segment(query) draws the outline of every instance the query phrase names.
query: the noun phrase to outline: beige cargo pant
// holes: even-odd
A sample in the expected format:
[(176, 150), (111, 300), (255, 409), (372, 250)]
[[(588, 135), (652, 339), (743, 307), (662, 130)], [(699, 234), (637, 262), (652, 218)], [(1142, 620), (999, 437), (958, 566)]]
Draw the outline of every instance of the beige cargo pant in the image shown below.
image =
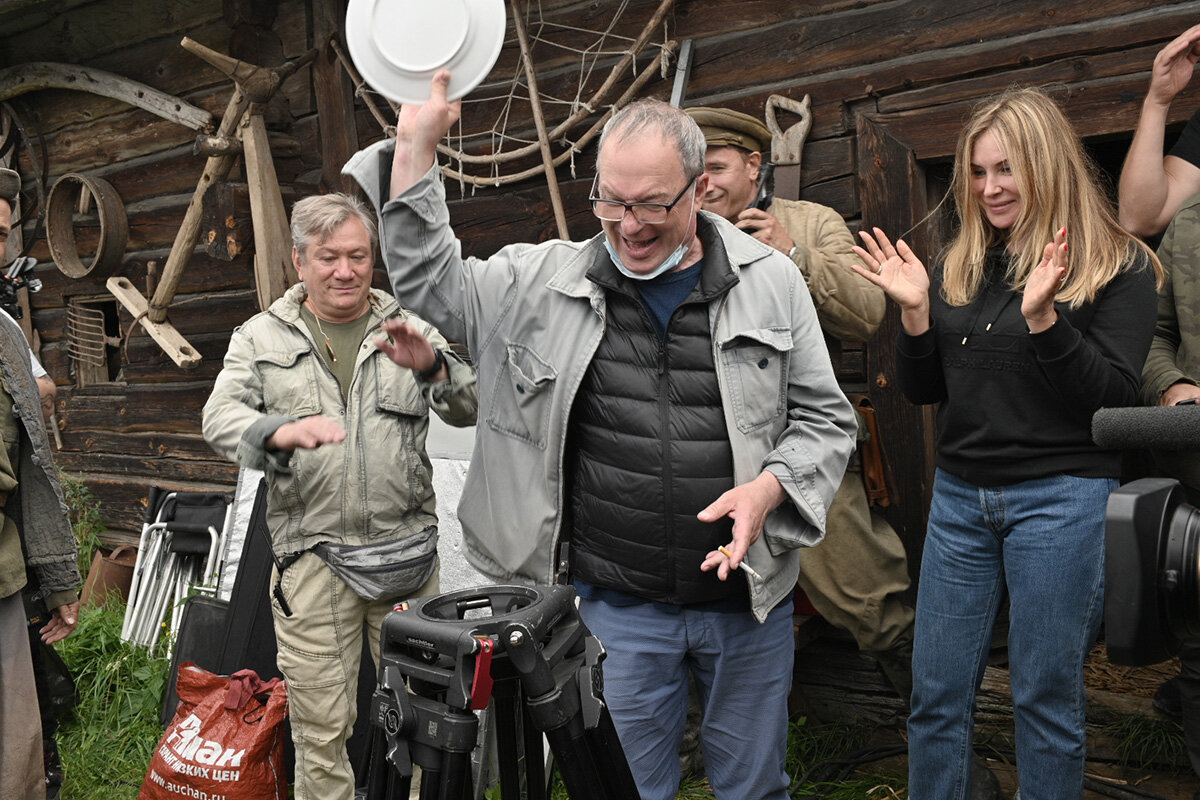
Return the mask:
[[(6, 598), (0, 598), (0, 797), (4, 800), (40, 800), (45, 797), (45, 778), (42, 748), (42, 731), (28, 636), (27, 621), (21, 592), (17, 591)], [(13, 524), (5, 518), (3, 524)]]
[[(282, 591), (294, 614), (287, 618), (271, 598), (278, 649), (277, 663), (288, 684), (290, 720), (296, 759), (294, 794), (295, 800), (353, 800), (355, 780), (346, 747), (357, 716), (356, 695), (362, 648), (363, 622), (367, 622), (370, 650), (375, 665), (379, 665), (381, 622), (401, 597), (371, 602), (362, 599), (342, 581), (313, 552), (306, 552), (283, 572)], [(438, 594), (439, 576), (436, 568), (432, 578), (411, 597), (422, 597)]]
[(880, 515), (871, 511), (860, 471), (847, 470), (828, 512), (825, 538), (819, 545), (801, 550), (798, 584), (805, 592), (812, 604), (830, 623), (851, 633), (862, 651), (881, 653), (906, 644), (912, 640), (914, 609), (902, 602), (900, 596), (910, 585), (905, 548), (897, 534)]

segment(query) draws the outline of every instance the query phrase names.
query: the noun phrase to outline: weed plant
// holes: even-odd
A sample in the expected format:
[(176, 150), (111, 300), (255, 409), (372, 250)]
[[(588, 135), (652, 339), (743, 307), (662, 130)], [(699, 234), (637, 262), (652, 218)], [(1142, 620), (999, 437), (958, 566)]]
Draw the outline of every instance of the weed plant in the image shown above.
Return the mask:
[(59, 745), (64, 767), (63, 800), (135, 800), (153, 752), (162, 732), (159, 719), (160, 705), (170, 666), (165, 656), (121, 641), (120, 634), (124, 613), (124, 604), (111, 601), (102, 606), (90, 605), (82, 610), (77, 631), (56, 646), (75, 678), (80, 702), (69, 719), (64, 720), (59, 731)]
[(1116, 751), (1121, 760), (1122, 767), (1144, 770), (1169, 766), (1180, 770), (1187, 762), (1186, 747), (1181, 725), (1173, 721), (1133, 714), (1120, 716), (1102, 729), (1103, 733), (1116, 739)]
[(101, 547), (99, 535), (105, 528), (102, 521), (99, 504), (95, 497), (85, 484), (69, 476), (60, 470), (59, 477), (68, 511), (68, 515), (78, 543), (78, 563), (80, 574), (86, 576), (95, 554)]

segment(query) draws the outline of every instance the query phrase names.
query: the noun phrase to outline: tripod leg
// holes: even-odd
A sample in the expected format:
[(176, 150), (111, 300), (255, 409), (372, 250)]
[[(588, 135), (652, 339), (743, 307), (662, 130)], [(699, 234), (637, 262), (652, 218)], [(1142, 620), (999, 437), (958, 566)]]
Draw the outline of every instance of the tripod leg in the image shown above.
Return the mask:
[(545, 751), (542, 732), (536, 728), (527, 708), (522, 715), (522, 726), (526, 783), (529, 800), (549, 800), (548, 786), (545, 765)]
[(609, 711), (606, 705), (602, 710), (596, 727), (585, 732), (589, 745), (589, 749), (595, 761), (606, 790), (606, 796), (610, 798), (638, 797), (637, 788)]
[(521, 784), (519, 768), (520, 754), (517, 746), (518, 716), (519, 700), (517, 694), (518, 690), (516, 682), (507, 681), (494, 685), (492, 704), (497, 744), (497, 760), (502, 800), (518, 800), (521, 796)]
[(411, 777), (402, 777), (392, 768), (387, 760), (388, 742), (381, 728), (372, 726), (370, 743), (371, 755), (368, 772), (365, 800), (408, 800)]

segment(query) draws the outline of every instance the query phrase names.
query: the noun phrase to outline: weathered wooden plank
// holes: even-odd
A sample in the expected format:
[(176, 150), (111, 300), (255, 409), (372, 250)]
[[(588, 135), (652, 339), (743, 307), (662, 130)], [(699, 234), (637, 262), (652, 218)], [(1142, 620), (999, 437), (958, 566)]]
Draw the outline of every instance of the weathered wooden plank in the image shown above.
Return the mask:
[(102, 540), (127, 541), (131, 536), (136, 543), (136, 533), (140, 531), (146, 510), (146, 500), (150, 487), (157, 486), (171, 490), (206, 492), (232, 492), (237, 481), (201, 481), (193, 482), (149, 475), (110, 474), (97, 472), (75, 471), (71, 476), (83, 482), (97, 499), (103, 523), (108, 529)]
[[(191, 295), (178, 295), (169, 310), (169, 320), (178, 332), (185, 337), (195, 334), (217, 331), (230, 331), (258, 311), (253, 289)], [(59, 307), (41, 310), (35, 318), (38, 331), (50, 342), (65, 339), (67, 309)], [(131, 347), (146, 335), (139, 328), (129, 337)], [(121, 322), (124, 331), (133, 320), (128, 312), (122, 309)]]
[(55, 461), (61, 468), (70, 472), (97, 471), (115, 475), (143, 476), (148, 480), (174, 482), (178, 481), (210, 483), (228, 481), (236, 483), (238, 468), (233, 462), (216, 459), (206, 461), (168, 456), (150, 457), (109, 452), (96, 452), (80, 453), (64, 449), (55, 453)]
[(352, 188), (353, 180), (341, 177), (340, 168), (354, 152), (358, 137), (353, 110), (355, 101), (350, 81), (340, 64), (336, 53), (330, 43), (331, 38), (339, 33), (345, 22), (344, 5), (336, 0), (312, 0), (313, 35), (320, 52), (312, 67), (312, 84), (320, 126), (321, 152), (324, 164), (321, 185), (325, 191), (346, 191)]
[(800, 199), (832, 207), (845, 217), (853, 217), (858, 215), (861, 211), (858, 194), (857, 177), (848, 175), (837, 179), (808, 185), (803, 187), (800, 195)]
[[(205, 164), (205, 157), (193, 154), (194, 139), (169, 150), (151, 152), (88, 170), (88, 174), (103, 177), (111, 183), (126, 204), (131, 205), (140, 201), (165, 195), (179, 195), (193, 191)], [(295, 181), (299, 173), (306, 169), (302, 157), (308, 143), (283, 134), (269, 132), (268, 136), (279, 179), (285, 184)], [(285, 186), (285, 200), (293, 194), (291, 187)], [(240, 164), (236, 164), (235, 171), (241, 173)], [(59, 173), (55, 172), (49, 180), (54, 180)]]
[(86, 63), (102, 55), (118, 51), (132, 43), (145, 41), (164, 36), (175, 37), (181, 32), (199, 27), (221, 16), (220, 0), (159, 0), (150, 4), (137, 0), (104, 0), (69, 9), (55, 16), (42, 25), (6, 40), (5, 49), (10, 60), (15, 63), (42, 60), (55, 60)]
[(0, 7), (0, 28), (10, 37), (44, 25), (55, 16), (75, 7), (89, 3), (94, 0), (66, 0), (50, 5), (40, 0), (6, 0)]
[[(1158, 44), (1109, 52), (1074, 55), (1038, 64), (981, 75), (968, 75), (955, 79), (879, 97), (875, 105), (879, 113), (888, 114), (954, 103), (969, 102), (997, 93), (1016, 85), (1046, 87), (1084, 83), (1112, 77), (1131, 77), (1141, 74), (1149, 82), (1149, 68), (1159, 48)], [(1179, 99), (1186, 104), (1187, 94)]]
[(852, 137), (845, 136), (824, 140), (810, 140), (805, 143), (802, 154), (800, 185), (802, 190), (807, 187), (837, 178), (855, 174), (854, 141)]
[[(984, 41), (1001, 42), (1023, 36), (1047, 45), (1024, 56), (1039, 62), (1054, 54), (1093, 50), (1101, 32), (1127, 23), (1158, 26), (1157, 19), (1167, 12), (1165, 4), (1153, 13), (1122, 0), (1098, 0), (1092, 3), (1060, 3), (1050, 7), (1037, 0), (1009, 0), (1000, 15), (990, 0), (965, 0), (953, 3), (933, 3), (905, 0), (871, 5), (859, 10), (822, 14), (778, 26), (769, 36), (736, 33), (710, 36), (697, 42), (692, 71), (694, 96), (730, 91), (730, 78), (753, 76), (751, 88), (771, 85), (792, 86), (802, 83), (804, 77), (846, 69), (887, 68), (888, 63), (951, 55), (957, 47)], [(787, 44), (782, 51), (804, 55), (801, 59), (780, 58), (780, 38)], [(961, 74), (965, 66), (952, 60), (945, 67)], [(693, 35), (689, 25), (680, 25), (679, 36)], [(929, 81), (923, 69), (918, 75)]]
[(187, 459), (206, 462), (220, 460), (199, 434), (144, 433), (117, 433), (95, 430), (75, 430), (69, 427), (62, 430), (63, 449), (80, 455), (90, 453), (108, 453), (138, 456), (149, 459), (154, 458)]
[[(196, 367), (186, 370), (180, 367), (155, 343), (147, 337), (137, 336), (131, 338), (121, 356), (121, 377), (125, 382), (146, 385), (185, 382), (211, 382), (220, 371), (228, 344), (230, 331), (223, 331), (209, 334), (190, 334), (187, 342), (198, 352), (200, 359)], [(45, 343), (38, 356), (43, 366), (60, 387), (73, 387), (73, 366), (65, 341)], [(67, 397), (60, 394), (59, 403), (69, 402)]]
[(245, 184), (223, 181), (209, 187), (202, 201), (200, 242), (207, 254), (219, 261), (230, 261), (254, 246), (249, 190)]
[[(46, 146), (55, 174), (84, 171), (145, 155), (191, 144), (194, 138), (193, 131), (140, 110), (131, 110), (105, 117), (103, 125), (83, 124), (61, 129), (46, 136)], [(220, 118), (228, 97), (228, 89), (222, 88), (187, 97), (188, 101)], [(22, 173), (29, 174), (29, 164), (22, 162)]]
[(1107, 49), (1119, 50), (1128, 45), (1160, 47), (1176, 32), (1191, 25), (1200, 9), (1200, 3), (1191, 0), (1187, 2), (1157, 4), (1151, 8), (1125, 8), (1126, 13), (1075, 26), (1059, 24), (1016, 37), (989, 30), (990, 36), (976, 36), (956, 47), (951, 41), (923, 51), (895, 51), (865, 32), (853, 34), (855, 40), (888, 56), (882, 59), (866, 60), (810, 75), (806, 74), (786, 84), (763, 87), (757, 83), (762, 72), (734, 70), (742, 85), (733, 82), (711, 88), (712, 96), (696, 87), (688, 102), (698, 104), (736, 103), (733, 107), (753, 114), (764, 93), (774, 90), (797, 98), (807, 92), (813, 96), (813, 137), (819, 139), (853, 130), (853, 118), (840, 114), (841, 103), (884, 97), (893, 93), (937, 85), (973, 74), (1007, 71), (1050, 60), (1090, 55)]
[[(183, 295), (229, 290), (253, 289), (253, 271), (248, 254), (242, 254), (230, 262), (219, 261), (210, 257), (200, 248), (193, 253), (176, 293)], [(108, 292), (103, 280), (96, 278), (74, 279), (66, 277), (50, 262), (40, 262), (34, 274), (43, 281), (43, 289), (30, 297), (37, 316), (38, 310), (63, 306), (68, 296), (86, 296), (103, 295)], [(122, 266), (116, 274), (126, 277), (145, 294), (147, 263), (152, 261), (158, 263), (160, 272), (167, 255), (167, 248), (126, 253)]]
[(197, 433), (200, 429), (200, 412), (211, 388), (207, 382), (182, 382), (149, 386), (137, 385), (98, 385), (72, 393), (69, 403), (63, 402), (60, 422), (65, 428), (102, 430), (124, 433), (168, 432), (175, 433)]
[[(1146, 82), (1142, 74), (1116, 76), (1051, 88), (1048, 93), (1057, 100), (1081, 137), (1105, 136), (1130, 131), (1136, 126)], [(912, 144), (917, 157), (924, 160), (952, 156), (959, 131), (973, 103), (964, 101), (923, 109), (878, 116), (876, 121), (886, 126), (894, 136)], [(1195, 106), (1181, 100), (1175, 115), (1188, 116)]]

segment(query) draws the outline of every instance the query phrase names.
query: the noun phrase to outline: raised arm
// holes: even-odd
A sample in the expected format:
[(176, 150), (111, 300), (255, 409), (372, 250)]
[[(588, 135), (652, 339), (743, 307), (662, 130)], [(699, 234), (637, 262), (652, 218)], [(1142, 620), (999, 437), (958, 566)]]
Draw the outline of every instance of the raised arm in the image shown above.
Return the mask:
[(1150, 84), (1119, 182), (1119, 214), (1121, 224), (1137, 236), (1152, 236), (1162, 232), (1186, 199), (1200, 189), (1200, 166), (1175, 156), (1164, 154), (1165, 127), (1171, 103), (1190, 81), (1196, 64), (1200, 59), (1200, 24), (1186, 31), (1161, 50), (1153, 62)]
[(399, 112), (396, 129), (396, 144), (393, 159), (389, 198), (395, 198), (418, 182), (429, 170), (434, 163), (437, 145), (459, 118), (461, 111), (461, 101), (448, 102), (446, 96), (450, 75), (449, 71), (441, 70), (433, 79), (430, 100), (419, 106), (404, 105)]

